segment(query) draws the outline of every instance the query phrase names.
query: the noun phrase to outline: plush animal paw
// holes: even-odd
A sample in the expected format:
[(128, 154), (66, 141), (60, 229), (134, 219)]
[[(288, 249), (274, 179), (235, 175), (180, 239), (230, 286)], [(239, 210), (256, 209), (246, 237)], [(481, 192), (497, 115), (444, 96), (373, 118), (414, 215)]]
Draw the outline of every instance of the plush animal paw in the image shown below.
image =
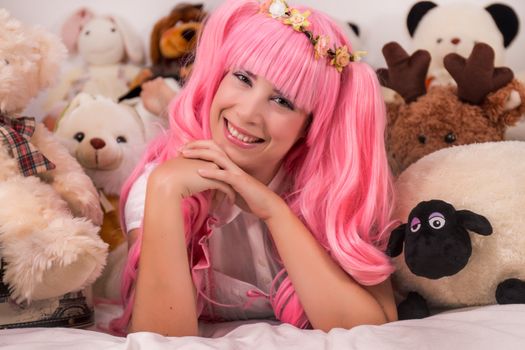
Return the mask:
[[(61, 217), (51, 221), (47, 227), (16, 242), (3, 257), (7, 264), (7, 268), (4, 277), (4, 282), (8, 284), (12, 293), (12, 298), (18, 302), (45, 299), (62, 295), (68, 292), (79, 290), (92, 283), (101, 273), (107, 257), (107, 245), (98, 236), (98, 228), (85, 219)], [(22, 256), (19, 252), (25, 252)]]
[(504, 281), (499, 284), (496, 290), (496, 299), (499, 304), (525, 304), (525, 281), (513, 278)]
[(399, 320), (414, 319), (419, 319), (427, 317), (430, 315), (430, 312), (426, 301), (419, 293), (415, 292), (410, 292), (405, 300), (398, 305), (398, 316)]
[(66, 176), (56, 176), (52, 185), (55, 189), (68, 204), (74, 216), (76, 217), (89, 219), (95, 226), (101, 226), (103, 221), (103, 213), (100, 204), (99, 197), (92, 186), (88, 188), (82, 186), (85, 176), (77, 176), (77, 174), (66, 174)]

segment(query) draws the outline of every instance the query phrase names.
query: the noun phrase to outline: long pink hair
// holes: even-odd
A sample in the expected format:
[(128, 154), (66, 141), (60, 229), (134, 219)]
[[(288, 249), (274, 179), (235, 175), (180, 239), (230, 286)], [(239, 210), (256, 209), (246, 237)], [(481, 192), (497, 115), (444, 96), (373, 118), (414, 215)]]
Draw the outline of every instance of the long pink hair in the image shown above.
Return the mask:
[[(372, 285), (382, 282), (392, 273), (393, 268), (383, 252), (388, 238), (392, 190), (384, 144), (385, 109), (375, 72), (365, 63), (353, 62), (339, 74), (326, 58), (315, 59), (313, 46), (305, 35), (261, 12), (259, 2), (252, 0), (226, 0), (207, 20), (197, 48), (196, 59), (191, 78), (170, 105), (170, 131), (150, 145), (140, 163), (124, 185), (121, 196), (121, 208), (123, 208), (131, 186), (149, 162), (161, 162), (177, 156), (179, 147), (190, 140), (210, 139), (209, 113), (212, 100), (221, 80), (230, 68), (242, 68), (269, 80), (299, 107), (310, 112), (313, 116), (305, 141), (297, 143), (288, 153), (282, 165), (292, 180), (292, 190), (285, 199), (293, 211), (344, 270), (362, 285)], [(308, 321), (292, 284), (284, 270), (278, 275), (285, 276), (270, 299), (277, 319), (301, 327), (308, 326)], [(133, 283), (136, 277), (140, 252), (140, 237), (130, 250), (122, 282), (122, 294), (125, 311), (123, 316), (111, 325), (114, 331), (124, 331), (130, 319), (133, 301)], [(189, 247), (193, 239), (200, 233), (208, 218), (209, 194), (203, 193), (184, 200), (183, 207), (186, 241)], [(345, 45), (351, 50), (351, 46), (341, 29), (327, 16), (317, 11), (309, 9), (312, 13), (308, 18), (312, 33), (328, 35), (333, 45), (339, 47)], [(296, 7), (304, 13), (306, 8)]]

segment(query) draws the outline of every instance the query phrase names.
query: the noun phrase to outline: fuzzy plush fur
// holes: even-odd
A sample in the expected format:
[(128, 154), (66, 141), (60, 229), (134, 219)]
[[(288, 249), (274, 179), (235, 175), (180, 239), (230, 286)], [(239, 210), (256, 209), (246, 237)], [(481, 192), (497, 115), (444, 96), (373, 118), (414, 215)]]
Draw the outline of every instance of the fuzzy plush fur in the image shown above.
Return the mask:
[[(13, 298), (19, 301), (50, 298), (83, 288), (93, 282), (99, 275), (105, 263), (108, 247), (98, 236), (98, 226), (103, 220), (95, 188), (80, 166), (61, 144), (41, 124), (37, 124), (36, 130), (30, 141), (41, 152), (56, 165), (56, 169), (44, 173), (40, 176), (23, 177), (20, 173), (16, 162), (5, 147), (0, 148), (0, 202), (7, 204), (0, 207), (0, 254), (6, 263), (4, 282), (9, 284)], [(14, 19), (4, 10), (0, 9), (0, 56), (10, 63), (0, 69), (0, 111), (7, 116), (16, 117), (39, 91), (49, 86), (58, 69), (66, 51), (59, 39), (41, 29), (26, 27)]]
[[(399, 173), (417, 160), (428, 154), (446, 147), (482, 142), (503, 140), (506, 127), (510, 125), (514, 125), (525, 111), (525, 104), (520, 102), (525, 100), (525, 87), (515, 80), (506, 86), (487, 96), (480, 106), (468, 104), (459, 100), (456, 94), (456, 88), (449, 86), (435, 86), (430, 88), (426, 95), (421, 96), (417, 101), (407, 104), (402, 101), (387, 104), (388, 110), (387, 145), (389, 158), (394, 173)], [(447, 143), (445, 139), (449, 133), (453, 133), (456, 139), (453, 143)], [(420, 141), (419, 136), (424, 136), (425, 144)]]
[[(146, 145), (145, 129), (142, 121), (133, 108), (123, 104), (118, 104), (102, 96), (93, 97), (87, 94), (79, 94), (72, 102), (59, 121), (55, 133), (60, 140), (83, 167), (103, 196), (109, 200), (114, 210), (106, 208), (101, 232), (101, 236), (110, 246), (110, 254), (108, 260), (108, 266), (99, 280), (95, 285), (95, 294), (99, 296), (116, 299), (119, 293), (119, 287), (120, 273), (127, 255), (127, 246), (120, 227), (118, 200), (123, 183), (135, 167)], [(74, 137), (80, 133), (85, 136), (80, 141)], [(118, 137), (123, 137), (126, 142), (118, 142)]]
[(404, 295), (411, 291), (418, 291), (432, 307), (445, 308), (492, 304), (496, 303), (495, 291), (498, 284), (508, 278), (525, 279), (525, 241), (523, 211), (525, 207), (525, 161), (525, 142), (510, 141), (506, 142), (493, 142), (452, 147), (435, 152), (419, 160), (404, 171), (396, 181), (397, 203), (393, 217), (405, 223), (412, 208), (421, 201), (440, 199), (452, 204), (458, 210), (466, 209), (484, 216), (489, 220), (493, 228), (492, 235), (486, 236), (470, 233), (472, 244), (472, 256), (464, 269), (452, 276), (432, 280), (412, 274), (406, 265), (402, 254), (394, 260), (397, 268), (394, 278), (396, 289)]

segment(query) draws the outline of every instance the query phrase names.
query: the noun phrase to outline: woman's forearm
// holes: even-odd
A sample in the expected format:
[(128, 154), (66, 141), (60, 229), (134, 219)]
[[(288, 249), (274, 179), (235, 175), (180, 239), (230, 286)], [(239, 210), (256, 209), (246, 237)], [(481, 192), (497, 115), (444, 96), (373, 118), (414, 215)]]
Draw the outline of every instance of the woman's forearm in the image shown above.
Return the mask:
[(160, 181), (152, 181), (151, 176), (148, 182), (144, 219), (144, 223), (138, 275), (135, 288), (135, 298), (131, 323), (130, 332), (145, 331), (155, 332), (167, 336), (198, 335), (195, 289), (192, 281), (186, 248), (183, 220), (181, 206), (182, 198), (172, 189), (168, 188)]
[(322, 247), (308, 230), (283, 201), (279, 205), (279, 209), (266, 222), (293, 285), (308, 317), (313, 327), (326, 331), (338, 327), (348, 329), (361, 324), (380, 324), (397, 319), (395, 307), (388, 280), (381, 285), (370, 287), (363, 287), (356, 282), (345, 272), (337, 264)]

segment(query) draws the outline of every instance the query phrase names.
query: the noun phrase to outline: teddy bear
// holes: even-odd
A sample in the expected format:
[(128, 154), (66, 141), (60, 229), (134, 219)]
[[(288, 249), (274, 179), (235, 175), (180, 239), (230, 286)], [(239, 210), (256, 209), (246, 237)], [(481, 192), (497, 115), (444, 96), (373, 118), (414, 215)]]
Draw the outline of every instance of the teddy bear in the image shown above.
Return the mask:
[(525, 87), (514, 78), (511, 70), (504, 67), (494, 68), (494, 52), (488, 44), (477, 43), (467, 59), (454, 53), (445, 56), (444, 65), (456, 82), (458, 86), (448, 86), (437, 85), (426, 88), (425, 81), (431, 57), (427, 51), (419, 50), (409, 56), (399, 44), (392, 42), (382, 48), (388, 67), (377, 71), (381, 84), (396, 91), (402, 97), (402, 101), (387, 103), (387, 115), (388, 119), (386, 138), (387, 150), (392, 170), (397, 175), (418, 159), (441, 148), (471, 143), (503, 140), (506, 127), (515, 124), (525, 111)]
[(442, 149), (422, 158), (407, 168), (395, 182), (396, 202), (392, 218), (403, 223), (391, 233), (386, 253), (394, 257), (396, 269), (393, 279), (398, 300), (403, 300), (398, 307), (400, 319), (427, 317), (432, 312), (444, 309), (494, 304), (525, 303), (525, 236), (523, 232), (523, 210), (525, 206), (525, 162), (525, 141), (500, 141), (465, 145)]
[(129, 91), (118, 99), (122, 102), (134, 107), (142, 118), (147, 129), (146, 136), (148, 140), (152, 139), (168, 127), (167, 114), (167, 107), (171, 99), (179, 92), (185, 81), (189, 76), (193, 62), (197, 38), (206, 14), (201, 4), (178, 3), (168, 15), (158, 20), (154, 26), (150, 36), (150, 56), (152, 65), (142, 70), (134, 80)]
[(145, 57), (143, 42), (132, 26), (119, 16), (111, 15), (98, 15), (89, 9), (84, 7), (76, 11), (66, 19), (62, 27), (62, 39), (71, 55), (78, 54), (80, 63), (73, 64), (73, 67), (65, 72), (56, 87), (49, 91), (44, 107), (47, 114), (45, 122), (49, 129), (52, 130), (56, 119), (74, 96), (81, 92), (99, 94), (116, 99), (128, 91), (130, 84), (138, 73)]
[(31, 118), (20, 115), (31, 99), (52, 83), (66, 53), (65, 48), (58, 38), (42, 29), (26, 26), (14, 18), (4, 9), (0, 9), (0, 131), (3, 141), (0, 150), (0, 201), (6, 205), (0, 206), (0, 254), (4, 268), (2, 283), (9, 286), (9, 299), (19, 303), (51, 298), (82, 289), (92, 283), (100, 274), (104, 266), (108, 247), (98, 236), (99, 226), (102, 222), (102, 214), (94, 186), (79, 164), (45, 127)]
[(468, 56), (477, 42), (483, 42), (491, 46), (495, 53), (495, 66), (502, 66), (505, 62), (504, 58), (506, 50), (517, 36), (519, 29), (519, 19), (513, 8), (507, 5), (499, 3), (490, 4), (484, 7), (474, 4), (463, 2), (439, 5), (431, 1), (419, 1), (411, 7), (406, 18), (406, 24), (409, 35), (412, 39), (411, 48), (414, 51), (421, 49), (428, 51), (432, 55), (427, 77), (427, 84), (455, 84), (455, 80), (450, 75), (443, 63), (446, 55), (450, 53), (455, 53), (465, 57)]
[(119, 197), (121, 188), (124, 182), (131, 173), (139, 160), (146, 146), (145, 127), (142, 120), (133, 108), (124, 104), (119, 104), (104, 96), (93, 96), (85, 93), (81, 93), (75, 97), (58, 121), (55, 132), (56, 136), (59, 140), (77, 160), (94, 183), (100, 194), (100, 199), (104, 214), (104, 219), (100, 235), (110, 246), (109, 251), (108, 264), (102, 275), (94, 285), (94, 295), (112, 299), (118, 299), (119, 288), (118, 283), (120, 272), (127, 254), (127, 246), (125, 238), (121, 231), (119, 219)]

